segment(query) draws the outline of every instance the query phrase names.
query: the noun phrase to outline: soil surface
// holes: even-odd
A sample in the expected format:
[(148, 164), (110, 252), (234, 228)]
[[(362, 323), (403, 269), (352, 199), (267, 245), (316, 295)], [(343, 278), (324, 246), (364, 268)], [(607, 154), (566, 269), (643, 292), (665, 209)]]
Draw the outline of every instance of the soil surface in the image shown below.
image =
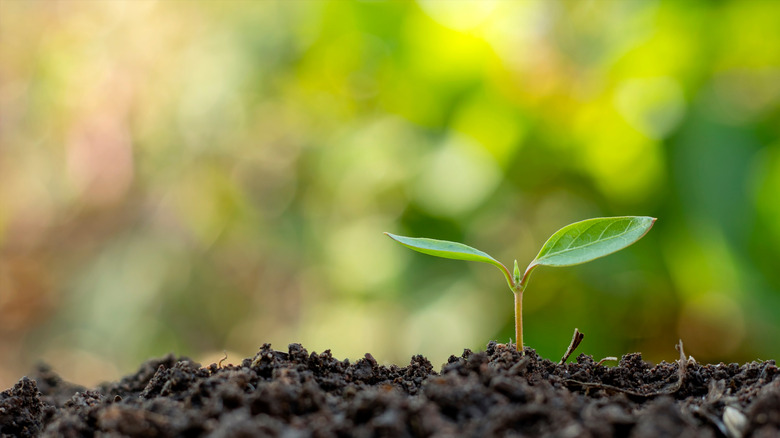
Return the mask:
[(0, 395), (0, 436), (107, 436), (158, 437), (191, 436), (235, 437), (359, 437), (456, 436), (479, 437), (504, 436), (557, 437), (780, 437), (780, 378), (774, 361), (733, 364), (702, 365), (680, 352), (680, 361), (649, 366), (638, 354), (627, 354), (614, 367), (596, 363), (590, 356), (582, 355), (564, 366), (541, 358), (529, 347), (522, 356), (510, 345), (490, 342), (484, 352), (465, 351), (461, 356), (451, 356), (438, 373), (424, 356), (414, 356), (408, 366), (380, 366), (369, 353), (354, 363), (334, 358), (329, 351), (309, 354), (300, 344), (291, 344), (286, 352), (274, 350), (266, 343), (255, 357), (237, 365), (204, 367), (186, 358), (166, 357), (145, 362), (135, 374), (90, 390), (64, 382), (46, 366), (42, 366)]

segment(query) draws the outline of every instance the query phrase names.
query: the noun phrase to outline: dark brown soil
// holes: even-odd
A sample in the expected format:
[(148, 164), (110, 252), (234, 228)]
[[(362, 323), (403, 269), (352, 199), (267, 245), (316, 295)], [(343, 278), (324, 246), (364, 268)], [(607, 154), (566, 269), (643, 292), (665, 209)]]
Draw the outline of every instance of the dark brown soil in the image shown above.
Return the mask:
[(512, 346), (490, 342), (485, 353), (466, 350), (460, 357), (452, 356), (437, 374), (426, 357), (414, 356), (407, 367), (379, 366), (370, 354), (354, 363), (334, 359), (329, 351), (310, 354), (298, 344), (291, 344), (287, 352), (275, 351), (266, 343), (253, 359), (245, 359), (240, 366), (202, 366), (187, 359), (169, 356), (144, 363), (136, 374), (91, 390), (65, 383), (45, 365), (0, 395), (0, 436), (126, 436), (149, 437), (190, 436), (239, 437), (273, 436), (288, 437), (524, 436), (535, 437), (780, 437), (780, 380), (774, 360), (762, 363), (702, 365), (681, 353), (681, 360), (652, 367), (637, 354), (627, 354), (614, 368), (595, 363), (590, 356), (580, 355), (573, 364), (560, 365), (539, 357), (531, 348), (522, 357)]

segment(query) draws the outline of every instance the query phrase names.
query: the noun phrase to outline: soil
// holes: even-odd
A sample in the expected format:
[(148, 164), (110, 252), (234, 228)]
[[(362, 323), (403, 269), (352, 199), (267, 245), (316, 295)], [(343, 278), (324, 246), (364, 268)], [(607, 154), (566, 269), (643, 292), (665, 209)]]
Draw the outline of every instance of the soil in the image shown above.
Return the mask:
[(170, 356), (145, 362), (135, 374), (90, 390), (65, 382), (44, 365), (0, 395), (0, 436), (103, 436), (162, 437), (185, 436), (241, 437), (366, 437), (455, 436), (478, 437), (505, 436), (558, 437), (780, 437), (780, 378), (774, 361), (733, 364), (701, 365), (681, 351), (679, 361), (651, 366), (636, 353), (625, 355), (616, 366), (606, 366), (583, 354), (564, 366), (541, 358), (529, 347), (522, 356), (512, 345), (490, 342), (484, 352), (465, 351), (461, 356), (451, 356), (438, 373), (424, 356), (414, 356), (406, 367), (379, 365), (369, 353), (354, 363), (334, 358), (329, 351), (309, 354), (300, 344), (291, 344), (286, 352), (274, 350), (266, 343), (254, 358), (227, 367), (214, 364), (204, 367), (188, 359)]

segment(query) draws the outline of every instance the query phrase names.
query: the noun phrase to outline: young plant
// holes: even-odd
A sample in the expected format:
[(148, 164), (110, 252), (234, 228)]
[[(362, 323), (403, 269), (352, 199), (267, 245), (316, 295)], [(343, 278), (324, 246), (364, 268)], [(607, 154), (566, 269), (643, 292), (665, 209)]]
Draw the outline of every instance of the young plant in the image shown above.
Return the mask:
[(538, 266), (569, 266), (584, 263), (618, 251), (641, 239), (652, 227), (656, 219), (651, 217), (635, 216), (594, 218), (567, 225), (553, 234), (544, 245), (536, 257), (521, 274), (515, 259), (513, 273), (503, 264), (484, 252), (460, 243), (426, 238), (414, 238), (385, 233), (392, 239), (409, 248), (422, 253), (439, 257), (460, 260), (484, 262), (498, 267), (504, 275), (515, 299), (515, 317), (516, 347), (518, 351), (523, 352), (522, 321), (522, 297), (532, 270)]

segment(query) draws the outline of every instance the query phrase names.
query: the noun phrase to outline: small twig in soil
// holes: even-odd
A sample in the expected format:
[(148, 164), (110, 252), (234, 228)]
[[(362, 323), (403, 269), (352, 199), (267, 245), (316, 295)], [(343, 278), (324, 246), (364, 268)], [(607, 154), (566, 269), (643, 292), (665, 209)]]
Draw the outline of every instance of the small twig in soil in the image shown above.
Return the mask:
[(680, 339), (678, 344), (675, 348), (679, 351), (680, 357), (678, 367), (678, 387), (677, 389), (681, 388), (683, 383), (683, 379), (686, 373), (686, 369), (688, 362), (686, 358), (684, 353), (682, 340)]
[(563, 365), (565, 362), (579, 345), (584, 338), (584, 334), (580, 332), (577, 328), (575, 328), (572, 340), (570, 344), (562, 358), (559, 365)]
[(604, 357), (604, 358), (597, 362), (596, 366), (600, 366), (601, 365), (606, 361), (618, 361), (617, 357), (610, 356), (608, 357)]
[(594, 388), (599, 389), (603, 389), (608, 391), (621, 392), (627, 395), (642, 398), (649, 398), (664, 395), (670, 395), (676, 393), (682, 388), (688, 362), (685, 356), (681, 339), (675, 347), (680, 353), (680, 359), (678, 363), (678, 376), (677, 381), (669, 385), (661, 390), (647, 393), (642, 393), (610, 385), (598, 383), (583, 382), (572, 379), (563, 380), (566, 385), (574, 385), (589, 389)]
[(530, 364), (530, 360), (528, 356), (524, 356), (508, 370), (508, 374), (511, 376), (517, 375), (524, 371), (528, 366)]

